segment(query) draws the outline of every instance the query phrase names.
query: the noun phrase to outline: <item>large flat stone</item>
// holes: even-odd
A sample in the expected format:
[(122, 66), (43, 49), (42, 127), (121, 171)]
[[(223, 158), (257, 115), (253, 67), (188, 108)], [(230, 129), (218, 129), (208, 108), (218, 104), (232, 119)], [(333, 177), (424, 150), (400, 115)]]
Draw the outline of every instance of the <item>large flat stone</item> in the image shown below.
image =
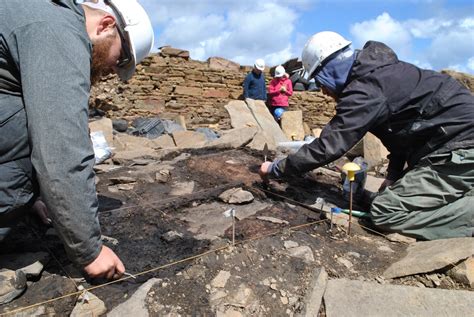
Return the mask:
[(261, 128), (264, 131), (273, 138), (275, 143), (289, 141), (285, 135), (278, 124), (273, 117), (264, 102), (260, 100), (256, 100), (248, 99), (247, 105)]
[(231, 124), (233, 128), (256, 127), (258, 131), (251, 142), (247, 146), (253, 149), (262, 150), (266, 143), (270, 150), (276, 149), (276, 144), (287, 140), (283, 132), (273, 118), (266, 106), (262, 101), (257, 101), (249, 99), (248, 103), (238, 100), (230, 101), (225, 107), (229, 114), (231, 119)]
[(114, 160), (130, 160), (142, 157), (147, 156), (155, 157), (157, 155), (155, 150), (153, 148), (153, 141), (149, 139), (142, 137), (133, 136), (124, 134), (120, 134), (115, 136), (113, 144), (114, 148)]
[(347, 279), (338, 279), (334, 280), (329, 280), (324, 297), (326, 309), (326, 316), (330, 317), (335, 316), (416, 316), (420, 317), (425, 316), (429, 317), (438, 316), (471, 316), (474, 309), (474, 292), (455, 290), (432, 289), (395, 285), (346, 280)]
[(247, 105), (244, 101), (238, 100), (233, 100), (228, 103), (225, 107), (229, 114), (231, 121), (231, 126), (234, 128), (255, 127), (260, 128), (255, 118), (250, 111)]
[(148, 293), (155, 283), (157, 283), (159, 280), (155, 278), (149, 280), (144, 284), (125, 302), (117, 306), (111, 311), (106, 315), (109, 317), (135, 316), (141, 316), (145, 317), (149, 316), (149, 312), (147, 308), (146, 299)]
[(297, 110), (295, 111), (288, 111), (284, 112), (281, 118), (281, 128), (287, 138), (294, 141), (300, 141), (304, 140), (305, 134), (303, 123), (303, 115), (301, 110)]
[(471, 256), (474, 251), (474, 239), (466, 237), (467, 238), (458, 238), (429, 241), (418, 242), (411, 245), (407, 248), (407, 255), (397, 262), (392, 264), (382, 275), (386, 278), (392, 278), (430, 272), (455, 264)]
[[(230, 207), (223, 203), (213, 202), (209, 204), (204, 204), (194, 207), (186, 209), (180, 213), (180, 219), (187, 222), (189, 231), (194, 234), (196, 239), (205, 239), (212, 240), (224, 234), (225, 230), (231, 226), (232, 222), (231, 218), (227, 218), (222, 214)], [(253, 215), (259, 211), (269, 207), (268, 203), (255, 201), (250, 204), (235, 207), (236, 218), (240, 220), (244, 219)]]
[(237, 148), (245, 145), (252, 141), (258, 130), (258, 127), (243, 127), (241, 128), (232, 129), (227, 131), (223, 131), (222, 136), (215, 140), (211, 141), (206, 144), (207, 147), (226, 147)]
[(262, 130), (259, 130), (255, 135), (250, 143), (249, 143), (245, 146), (256, 150), (263, 150), (265, 146), (265, 144), (267, 145), (268, 149), (273, 151), (277, 149), (277, 144), (275, 143), (273, 138), (268, 135), (269, 134)]
[(155, 139), (152, 140), (151, 139), (149, 144), (154, 148), (158, 148), (165, 149), (174, 148), (176, 147), (175, 143), (173, 139), (174, 138), (167, 134), (164, 134)]
[(182, 148), (197, 148), (203, 146), (207, 141), (206, 137), (204, 134), (192, 131), (177, 131), (172, 134), (175, 143), (177, 147)]
[(318, 316), (318, 314), (323, 296), (324, 292), (325, 292), (328, 280), (328, 275), (323, 266), (314, 270), (312, 282), (311, 282), (307, 293), (304, 299), (305, 306), (301, 315), (307, 317)]

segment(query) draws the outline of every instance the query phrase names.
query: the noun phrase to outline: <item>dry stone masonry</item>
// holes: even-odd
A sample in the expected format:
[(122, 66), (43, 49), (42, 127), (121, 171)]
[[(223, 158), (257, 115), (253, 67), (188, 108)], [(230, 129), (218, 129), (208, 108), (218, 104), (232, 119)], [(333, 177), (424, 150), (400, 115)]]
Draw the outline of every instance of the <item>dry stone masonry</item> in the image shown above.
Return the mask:
[[(224, 106), (231, 100), (242, 99), (242, 83), (247, 73), (252, 69), (248, 66), (242, 66), (234, 62), (218, 57), (211, 57), (205, 62), (189, 59), (189, 53), (183, 50), (166, 47), (161, 49), (160, 53), (150, 56), (138, 66), (136, 75), (126, 84), (119, 82), (116, 76), (111, 76), (94, 87), (91, 99), (91, 106), (105, 111), (108, 118), (123, 118), (129, 120), (142, 116), (157, 116), (167, 119), (172, 119), (179, 115), (183, 115), (189, 129), (214, 125), (222, 130), (231, 128), (229, 115)], [(290, 110), (303, 110), (304, 120), (311, 128), (320, 127), (328, 122), (334, 114), (335, 103), (329, 98), (318, 92), (295, 92), (290, 99)], [(266, 71), (266, 79), (268, 83), (271, 79), (270, 74)]]

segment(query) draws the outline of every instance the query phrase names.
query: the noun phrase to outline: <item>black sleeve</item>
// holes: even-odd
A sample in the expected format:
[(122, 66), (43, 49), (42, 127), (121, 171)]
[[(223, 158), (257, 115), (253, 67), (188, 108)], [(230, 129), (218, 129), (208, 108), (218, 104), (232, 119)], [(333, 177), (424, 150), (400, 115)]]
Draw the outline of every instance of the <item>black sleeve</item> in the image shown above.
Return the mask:
[(343, 155), (354, 146), (377, 121), (377, 119), (385, 109), (385, 98), (377, 86), (365, 83), (358, 82), (356, 83), (351, 83), (350, 87), (346, 88), (336, 107), (336, 114), (324, 128), (321, 134), (320, 138), (315, 139), (312, 143), (305, 145), (295, 153), (282, 160), (278, 164), (278, 168), (284, 176), (301, 174), (322, 166), (331, 162), (337, 159)]

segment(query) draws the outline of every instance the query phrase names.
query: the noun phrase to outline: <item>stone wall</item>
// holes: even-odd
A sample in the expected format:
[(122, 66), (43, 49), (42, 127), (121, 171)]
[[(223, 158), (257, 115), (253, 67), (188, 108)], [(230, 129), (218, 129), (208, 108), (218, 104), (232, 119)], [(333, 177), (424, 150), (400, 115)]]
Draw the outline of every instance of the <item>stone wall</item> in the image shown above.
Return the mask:
[[(205, 127), (211, 126), (226, 129), (230, 129), (230, 118), (224, 107), (230, 100), (242, 99), (242, 82), (251, 68), (218, 57), (210, 58), (206, 63), (189, 59), (189, 52), (171, 48), (162, 48), (159, 54), (151, 55), (138, 66), (136, 75), (126, 84), (119, 82), (115, 76), (111, 76), (94, 87), (91, 97), (91, 105), (106, 112), (109, 118), (124, 118), (130, 121), (139, 116), (156, 116), (167, 119), (172, 119), (179, 115), (184, 116), (188, 128)], [(303, 110), (303, 119), (310, 129), (319, 128), (328, 122), (335, 112), (335, 104), (333, 100), (319, 92), (295, 92), (290, 99), (290, 110)], [(447, 70), (442, 72), (450, 74), (473, 91), (474, 87), (474, 77), (467, 74), (459, 73)], [(266, 75), (267, 84), (271, 79), (267, 70)]]
[[(197, 61), (161, 53), (149, 57), (138, 66), (136, 75), (126, 84), (119, 82), (115, 76), (111, 76), (94, 87), (91, 98), (91, 105), (106, 112), (109, 118), (124, 118), (130, 121), (139, 116), (158, 116), (162, 118), (172, 118), (178, 115), (184, 116), (188, 128), (205, 127), (218, 124), (219, 129), (230, 129), (230, 118), (224, 107), (230, 100), (242, 99), (242, 84), (246, 74), (252, 68), (244, 66), (219, 58), (212, 58), (205, 62)], [(304, 112), (304, 119), (310, 128), (320, 127), (329, 121), (334, 113), (334, 101), (317, 92), (296, 92), (290, 99), (290, 107), (295, 110), (301, 108)], [(266, 76), (267, 81), (272, 79), (267, 71)]]

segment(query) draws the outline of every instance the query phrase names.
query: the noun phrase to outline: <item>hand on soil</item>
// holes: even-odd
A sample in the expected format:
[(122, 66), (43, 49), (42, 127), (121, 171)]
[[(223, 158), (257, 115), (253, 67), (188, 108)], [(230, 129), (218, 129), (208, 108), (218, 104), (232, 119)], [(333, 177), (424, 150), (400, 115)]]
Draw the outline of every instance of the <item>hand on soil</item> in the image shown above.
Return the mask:
[(91, 263), (84, 267), (84, 270), (89, 277), (94, 278), (119, 279), (118, 278), (122, 277), (125, 271), (125, 268), (122, 262), (114, 252), (110, 248), (103, 246), (97, 258)]

